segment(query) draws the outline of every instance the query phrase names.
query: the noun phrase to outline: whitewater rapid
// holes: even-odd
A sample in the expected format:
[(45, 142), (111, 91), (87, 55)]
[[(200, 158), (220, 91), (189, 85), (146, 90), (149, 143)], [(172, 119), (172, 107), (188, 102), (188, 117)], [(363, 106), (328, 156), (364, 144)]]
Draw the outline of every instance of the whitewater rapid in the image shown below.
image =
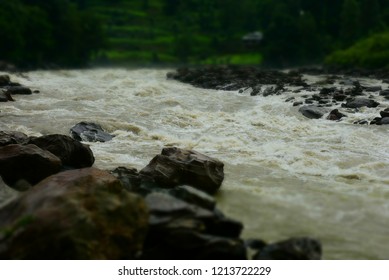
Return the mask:
[[(96, 159), (95, 166), (106, 170), (121, 166), (143, 168), (165, 145), (193, 149), (225, 162), (225, 180), (217, 197), (219, 206), (228, 216), (242, 221), (245, 226), (243, 238), (261, 238), (269, 242), (296, 236), (310, 236), (322, 241), (325, 259), (389, 259), (389, 126), (352, 125), (355, 120), (377, 116), (377, 108), (364, 109), (341, 122), (336, 122), (323, 119), (312, 120), (301, 115), (296, 107), (285, 101), (288, 97), (305, 94), (288, 92), (278, 96), (252, 96), (247, 92), (200, 89), (166, 78), (167, 70), (145, 69), (91, 69), (89, 70), (37, 71), (11, 76), (11, 80), (41, 91), (29, 96), (13, 96), (17, 101), (0, 104), (1, 130), (14, 130), (37, 136), (54, 133), (69, 134), (69, 129), (78, 122), (87, 121), (98, 123), (108, 132), (115, 135), (112, 141), (104, 143), (89, 143)], [(380, 109), (389, 108), (389, 102), (381, 101)], [(365, 80), (366, 84), (381, 85), (379, 81)]]

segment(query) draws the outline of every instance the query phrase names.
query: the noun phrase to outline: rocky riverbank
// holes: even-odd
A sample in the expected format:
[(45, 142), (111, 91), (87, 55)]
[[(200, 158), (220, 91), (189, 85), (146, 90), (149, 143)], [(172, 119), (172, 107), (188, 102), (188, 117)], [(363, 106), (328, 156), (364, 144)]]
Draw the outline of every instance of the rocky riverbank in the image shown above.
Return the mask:
[(315, 239), (304, 237), (291, 239), (269, 244), (260, 239), (243, 240), (240, 235), (244, 225), (240, 222), (225, 216), (217, 207), (212, 195), (221, 187), (224, 178), (223, 163), (198, 152), (171, 147), (163, 149), (160, 155), (156, 155), (140, 172), (133, 168), (119, 167), (109, 172), (92, 167), (95, 157), (89, 146), (65, 135), (47, 135), (40, 137), (30, 137), (22, 133), (1, 131), (0, 136), (0, 167), (2, 200), (0, 204), (0, 259), (321, 259), (321, 243)]
[[(389, 108), (386, 104), (389, 99), (389, 72), (382, 70), (356, 70), (334, 69), (330, 70), (310, 68), (286, 71), (266, 70), (254, 67), (224, 66), (216, 66), (214, 67), (190, 68), (181, 68), (167, 74), (167, 79), (173, 79), (199, 87), (209, 89), (232, 91), (237, 91), (255, 96), (285, 95), (294, 92), (294, 96), (286, 98), (284, 102), (288, 102), (293, 106), (298, 107), (301, 114), (308, 118), (327, 118), (328, 120), (339, 121), (346, 119), (348, 115), (357, 113), (363, 108), (376, 108), (376, 117), (369, 119), (354, 120), (354, 124), (367, 124), (384, 125), (389, 124)], [(377, 85), (366, 84), (363, 78), (371, 78), (377, 81)], [(308, 82), (307, 75), (313, 75), (319, 78), (312, 82)]]

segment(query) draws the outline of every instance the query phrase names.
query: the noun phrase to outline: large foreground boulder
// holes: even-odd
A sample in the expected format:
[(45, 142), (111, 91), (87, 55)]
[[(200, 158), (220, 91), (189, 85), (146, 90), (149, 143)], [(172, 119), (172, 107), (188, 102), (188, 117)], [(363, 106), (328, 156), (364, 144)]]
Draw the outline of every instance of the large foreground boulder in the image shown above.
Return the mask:
[(30, 145), (11, 144), (6, 146), (0, 147), (0, 175), (6, 184), (12, 186), (20, 180), (24, 180), (33, 185), (45, 178), (60, 171), (62, 165), (60, 159), (48, 151), (43, 150), (35, 145), (29, 144)]
[(69, 168), (79, 168), (88, 167), (92, 166), (95, 160), (93, 153), (89, 147), (70, 137), (65, 135), (54, 134), (40, 137), (31, 137), (28, 143), (33, 144), (45, 150), (49, 151), (61, 159), (63, 165)]
[(0, 259), (134, 259), (142, 248), (148, 221), (148, 213), (143, 199), (135, 194), (124, 192), (121, 183), (113, 176), (106, 172), (93, 168), (86, 168), (59, 173), (47, 178), (12, 202), (0, 209)]
[(161, 153), (161, 154), (154, 157), (147, 166), (140, 171), (140, 175), (143, 181), (149, 180), (157, 184), (162, 187), (170, 188), (181, 185), (188, 185), (204, 191), (210, 194), (214, 194), (220, 187), (224, 178), (224, 164), (218, 160), (209, 157), (195, 151), (181, 149), (174, 147), (170, 148), (164, 148)]

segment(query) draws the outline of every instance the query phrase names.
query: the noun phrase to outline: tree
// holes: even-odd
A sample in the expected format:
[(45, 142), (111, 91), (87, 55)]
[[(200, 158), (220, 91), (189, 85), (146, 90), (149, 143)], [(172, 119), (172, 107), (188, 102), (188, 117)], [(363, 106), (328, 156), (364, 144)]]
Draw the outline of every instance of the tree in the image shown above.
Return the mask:
[(360, 21), (359, 23), (360, 15), (360, 7), (359, 3), (355, 0), (344, 0), (341, 15), (340, 39), (344, 46), (349, 46), (359, 38), (360, 34)]

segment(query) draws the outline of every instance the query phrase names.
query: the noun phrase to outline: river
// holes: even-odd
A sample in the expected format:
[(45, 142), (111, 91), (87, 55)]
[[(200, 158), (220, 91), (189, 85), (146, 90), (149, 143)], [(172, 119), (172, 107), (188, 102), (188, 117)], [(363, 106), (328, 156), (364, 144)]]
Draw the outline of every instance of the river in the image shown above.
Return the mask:
[[(341, 122), (336, 122), (323, 119), (312, 120), (304, 117), (290, 103), (284, 102), (287, 97), (305, 94), (286, 93), (281, 96), (251, 96), (246, 92), (201, 89), (166, 78), (167, 70), (139, 69), (91, 69), (87, 70), (34, 71), (19, 75), (11, 75), (11, 80), (41, 91), (29, 96), (14, 96), (16, 102), (2, 103), (0, 107), (1, 130), (14, 130), (37, 136), (55, 133), (68, 134), (71, 127), (82, 120), (98, 123), (109, 133), (116, 135), (111, 142), (90, 144), (96, 159), (95, 166), (104, 169), (112, 169), (119, 166), (142, 168), (166, 145), (192, 149), (225, 162), (225, 179), (217, 197), (219, 208), (229, 216), (243, 222), (245, 226), (243, 238), (261, 238), (270, 242), (297, 236), (307, 236), (318, 238), (323, 244), (323, 259), (389, 259), (389, 126), (352, 125), (354, 119), (378, 117), (377, 108), (364, 109)], [(379, 81), (365, 80), (367, 84), (379, 84)], [(383, 101), (380, 109), (387, 108)]]

